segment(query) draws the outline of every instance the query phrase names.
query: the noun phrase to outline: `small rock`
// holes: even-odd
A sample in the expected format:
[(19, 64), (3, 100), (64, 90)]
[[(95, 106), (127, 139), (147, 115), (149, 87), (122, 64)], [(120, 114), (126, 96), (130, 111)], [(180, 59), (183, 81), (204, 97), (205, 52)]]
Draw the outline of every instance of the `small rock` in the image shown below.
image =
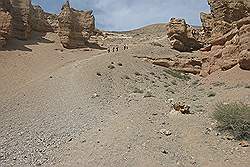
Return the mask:
[(102, 76), (102, 74), (98, 72), (97, 71), (97, 76)]
[(185, 104), (181, 102), (176, 102), (178, 103), (173, 104), (173, 107), (175, 111), (179, 111), (183, 114), (190, 114), (190, 106), (189, 105), (185, 105)]
[(110, 69), (114, 69), (116, 67), (113, 65), (109, 65), (108, 68)]
[(148, 91), (147, 91), (143, 97), (146, 98), (154, 97), (152, 94), (152, 92)]
[(164, 135), (169, 136), (173, 134), (168, 130), (164, 129), (163, 129), (161, 129), (160, 132), (163, 136)]
[(136, 77), (137, 76), (141, 76), (142, 75), (138, 72), (135, 72)]
[(205, 134), (210, 134), (210, 133), (212, 130), (212, 128), (206, 128)]
[(94, 93), (92, 97), (92, 98), (96, 98), (100, 96), (96, 93)]
[(168, 152), (164, 149), (163, 149), (160, 151), (164, 154), (168, 154)]
[(249, 143), (246, 141), (242, 141), (238, 144), (242, 147), (249, 147)]
[(123, 66), (123, 64), (122, 63), (118, 63), (118, 66)]

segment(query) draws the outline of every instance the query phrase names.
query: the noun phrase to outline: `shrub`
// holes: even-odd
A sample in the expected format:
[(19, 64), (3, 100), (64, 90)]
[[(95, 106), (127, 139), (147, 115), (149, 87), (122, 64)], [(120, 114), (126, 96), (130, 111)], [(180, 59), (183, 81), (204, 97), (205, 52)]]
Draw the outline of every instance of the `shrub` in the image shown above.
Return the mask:
[(163, 45), (157, 42), (151, 42), (150, 44), (153, 46), (161, 47), (165, 47)]
[(219, 125), (218, 128), (223, 131), (227, 131), (231, 133), (237, 139), (242, 139), (249, 140), (250, 138), (250, 107), (246, 105), (241, 103), (237, 103), (225, 104), (220, 103), (216, 105), (215, 111), (213, 117), (217, 120)]
[(176, 78), (183, 80), (190, 80), (191, 79), (190, 76), (189, 76), (186, 74), (180, 72), (180, 71), (168, 69), (164, 69), (164, 72)]

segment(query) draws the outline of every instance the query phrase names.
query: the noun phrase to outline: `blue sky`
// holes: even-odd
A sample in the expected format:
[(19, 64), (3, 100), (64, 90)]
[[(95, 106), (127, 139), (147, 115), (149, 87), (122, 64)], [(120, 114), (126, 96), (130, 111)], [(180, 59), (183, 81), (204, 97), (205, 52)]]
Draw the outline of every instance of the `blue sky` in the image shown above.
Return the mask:
[[(199, 15), (201, 11), (209, 12), (209, 7), (206, 0), (70, 0), (70, 5), (74, 8), (82, 10), (93, 9), (96, 20), (97, 28), (108, 30), (128, 30), (138, 28), (147, 25), (155, 23), (165, 23), (169, 21), (171, 17), (177, 17), (186, 19), (189, 24), (196, 25), (200, 25), (200, 20)], [(60, 13), (61, 6), (66, 0), (32, 0), (33, 4), (37, 4), (43, 7), (45, 11), (53, 13)]]

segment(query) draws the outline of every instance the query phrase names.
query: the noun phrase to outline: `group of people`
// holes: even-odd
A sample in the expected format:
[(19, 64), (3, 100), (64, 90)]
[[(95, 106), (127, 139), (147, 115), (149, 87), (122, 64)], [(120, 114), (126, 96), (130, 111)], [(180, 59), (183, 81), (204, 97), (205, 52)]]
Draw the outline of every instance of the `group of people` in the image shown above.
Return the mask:
[[(108, 53), (113, 52), (118, 52), (119, 50), (119, 46), (112, 46), (114, 47), (110, 47), (107, 49)], [(123, 48), (124, 50), (129, 49), (128, 45), (123, 45)]]

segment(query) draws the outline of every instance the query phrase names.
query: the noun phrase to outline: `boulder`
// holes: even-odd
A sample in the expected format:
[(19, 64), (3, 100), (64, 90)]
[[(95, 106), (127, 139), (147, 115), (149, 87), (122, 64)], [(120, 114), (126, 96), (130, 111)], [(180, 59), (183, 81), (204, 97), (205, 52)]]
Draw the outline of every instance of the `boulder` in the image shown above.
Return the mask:
[(250, 51), (246, 50), (245, 50), (241, 52), (240, 57), (239, 64), (241, 69), (246, 70), (250, 70)]
[(177, 102), (172, 105), (174, 110), (182, 113), (183, 114), (190, 114), (190, 106), (189, 105), (185, 105), (185, 103), (181, 102)]
[(13, 37), (18, 38), (16, 39), (27, 40), (31, 35), (32, 28), (31, 23), (32, 25), (31, 20), (32, 9), (31, 0), (10, 0), (11, 5), (12, 7), (13, 25)]
[(192, 27), (187, 24), (186, 23), (184, 19), (180, 19), (172, 18), (171, 19), (168, 25), (167, 26), (167, 34), (170, 40), (171, 45), (173, 49), (183, 52), (190, 51), (198, 50), (198, 49), (202, 48), (203, 44), (199, 39), (200, 35), (199, 34), (199, 30), (196, 29)]
[(65, 1), (67, 2), (63, 5), (62, 10), (59, 16), (58, 15), (59, 26), (58, 33), (60, 37), (62, 45), (66, 48), (72, 49), (76, 48), (80, 48), (87, 47), (88, 45), (88, 41), (90, 38), (95, 29), (95, 19), (93, 15), (92, 16), (92, 11), (78, 11), (74, 9), (71, 8), (70, 5), (68, 1)]

